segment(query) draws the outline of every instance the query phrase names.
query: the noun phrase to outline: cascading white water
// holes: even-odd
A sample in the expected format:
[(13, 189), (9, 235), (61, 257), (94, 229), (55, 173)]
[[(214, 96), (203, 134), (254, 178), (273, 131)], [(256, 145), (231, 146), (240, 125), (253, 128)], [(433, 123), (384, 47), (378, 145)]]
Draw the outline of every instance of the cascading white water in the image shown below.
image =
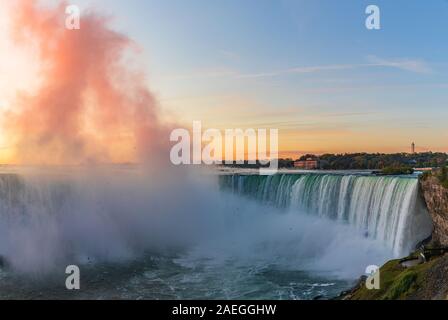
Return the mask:
[[(59, 172), (21, 168), (18, 173), (0, 174), (0, 257), (8, 267), (0, 270), (3, 283), (8, 282), (10, 288), (16, 288), (16, 273), (43, 276), (63, 273), (69, 263), (86, 267), (103, 280), (103, 271), (112, 265), (126, 284), (131, 283), (129, 291), (138, 296), (159, 298), (169, 290), (174, 298), (230, 298), (266, 297), (271, 299), (281, 297), (308, 299), (316, 295), (334, 296), (352, 285), (351, 281), (363, 273), (368, 265), (379, 265), (394, 256), (390, 247), (405, 248), (409, 238), (412, 243), (425, 238), (424, 227), (429, 218), (423, 209), (418, 209), (417, 179), (322, 175), (278, 175), (270, 177), (248, 176), (220, 176), (221, 187), (233, 190), (237, 196), (218, 189), (214, 175), (199, 175), (195, 172), (157, 175), (125, 166), (91, 170), (83, 168), (64, 169)], [(33, 283), (28, 288), (30, 297), (44, 289)], [(100, 282), (93, 294), (107, 291)], [(160, 288), (154, 287), (154, 277), (147, 274), (162, 279)], [(1, 289), (0, 296), (9, 294), (16, 289)], [(141, 273), (135, 274), (134, 262), (141, 267)], [(259, 201), (251, 201), (238, 195), (247, 195)], [(332, 219), (338, 219), (349, 223), (335, 223)], [(148, 292), (141, 294), (141, 288), (148, 288)]]
[(230, 189), (235, 193), (252, 197), (262, 202), (280, 207), (316, 215), (327, 218), (343, 221), (355, 226), (369, 237), (382, 240), (388, 247), (392, 248), (397, 256), (408, 253), (420, 241), (430, 235), (432, 228), (432, 222), (418, 194), (418, 180), (414, 177), (382, 177), (359, 175), (321, 174), (282, 174), (273, 176), (240, 175), (220, 176), (221, 188)]

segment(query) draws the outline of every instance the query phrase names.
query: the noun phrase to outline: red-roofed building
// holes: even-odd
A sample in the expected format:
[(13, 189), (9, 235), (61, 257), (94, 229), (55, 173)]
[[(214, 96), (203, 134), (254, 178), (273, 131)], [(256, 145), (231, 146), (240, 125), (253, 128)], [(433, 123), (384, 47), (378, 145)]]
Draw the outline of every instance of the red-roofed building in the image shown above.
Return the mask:
[(294, 167), (298, 169), (311, 170), (319, 169), (319, 159), (308, 158), (305, 160), (299, 160), (294, 162)]

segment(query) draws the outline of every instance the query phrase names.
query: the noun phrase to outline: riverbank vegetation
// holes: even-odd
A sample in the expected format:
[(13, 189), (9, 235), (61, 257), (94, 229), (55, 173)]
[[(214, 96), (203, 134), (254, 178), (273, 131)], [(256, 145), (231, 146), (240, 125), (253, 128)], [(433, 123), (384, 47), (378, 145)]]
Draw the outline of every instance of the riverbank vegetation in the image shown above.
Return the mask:
[(414, 169), (412, 167), (406, 166), (402, 166), (400, 167), (387, 167), (381, 170), (379, 174), (380, 175), (405, 175), (412, 174), (414, 173)]
[(437, 177), (442, 185), (446, 188), (448, 189), (448, 167), (443, 167), (439, 172), (437, 175)]
[[(404, 267), (399, 260), (393, 260), (388, 262), (380, 268), (380, 290), (368, 290), (365, 285), (365, 280), (360, 282), (357, 288), (341, 298), (351, 300), (382, 300), (431, 299), (442, 299), (446, 298), (447, 292), (446, 286), (441, 284), (441, 279), (446, 282), (443, 277), (443, 273), (448, 263), (448, 256), (438, 256), (430, 259), (430, 261), (410, 267)], [(414, 256), (418, 253), (416, 253), (410, 256)]]
[[(444, 153), (438, 153), (426, 152), (413, 154), (407, 153), (386, 154), (380, 153), (364, 153), (342, 154), (324, 154), (319, 157), (322, 169), (337, 170), (357, 170), (362, 169), (379, 170), (387, 168), (393, 168), (408, 167), (417, 168), (438, 167), (445, 166), (448, 162), (448, 154)], [(307, 155), (301, 158), (311, 157)]]
[[(377, 170), (396, 171), (397, 167), (401, 170), (404, 168), (436, 168), (448, 165), (448, 154), (442, 153), (425, 152), (416, 154), (404, 153), (386, 154), (382, 153), (366, 153), (324, 154), (322, 155), (306, 154), (295, 160), (303, 161), (310, 159), (318, 160), (320, 169), (329, 170)], [(237, 168), (258, 168), (267, 166), (270, 164), (261, 165), (257, 160), (257, 164), (251, 164), (246, 160), (243, 164), (234, 163), (224, 165)], [(295, 159), (287, 158), (285, 159), (279, 159), (278, 168), (293, 168)]]
[(448, 189), (448, 167), (446, 166), (442, 167), (442, 168), (431, 171), (425, 172), (421, 177), (421, 179), (426, 179), (431, 176), (432, 176), (436, 177), (441, 185)]

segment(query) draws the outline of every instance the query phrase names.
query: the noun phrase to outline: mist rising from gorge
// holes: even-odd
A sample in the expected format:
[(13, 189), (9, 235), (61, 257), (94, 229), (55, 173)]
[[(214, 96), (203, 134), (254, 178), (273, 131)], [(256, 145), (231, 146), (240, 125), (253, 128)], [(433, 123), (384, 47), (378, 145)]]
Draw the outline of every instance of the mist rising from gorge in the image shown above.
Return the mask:
[[(205, 177), (190, 169), (183, 170), (169, 166), (169, 125), (162, 123), (157, 101), (146, 84), (145, 75), (127, 66), (126, 62), (136, 45), (130, 38), (110, 28), (110, 19), (92, 11), (83, 13), (81, 30), (66, 30), (65, 25), (65, 2), (53, 7), (44, 7), (34, 0), (18, 0), (11, 14), (11, 35), (17, 45), (38, 55), (40, 61), (39, 86), (35, 91), (20, 94), (3, 118), (4, 133), (13, 147), (14, 160), (19, 164), (50, 165), (46, 169), (19, 170), (12, 175), (0, 176), (0, 252), (14, 271), (29, 273), (45, 273), (70, 264), (108, 261), (117, 262), (136, 258), (148, 252), (165, 253), (173, 248), (181, 252), (191, 252), (190, 257), (201, 256), (212, 257), (219, 262), (236, 257), (250, 264), (257, 260), (267, 264), (281, 264), (286, 268), (328, 271), (337, 271), (339, 275), (359, 274), (367, 264), (384, 260), (391, 253), (372, 239), (367, 239), (349, 226), (295, 212), (287, 215), (279, 210), (221, 193), (213, 176)], [(128, 169), (100, 166), (106, 162), (139, 162), (141, 167)], [(51, 165), (83, 165), (75, 169), (57, 169)]]
[(10, 8), (10, 34), (15, 44), (24, 50), (36, 54), (39, 60), (38, 87), (34, 92), (18, 93), (17, 98), (4, 115), (2, 122), (4, 133), (13, 149), (13, 157), (18, 164), (83, 164), (96, 163), (158, 161), (167, 154), (167, 128), (160, 120), (160, 112), (156, 99), (147, 86), (145, 74), (129, 66), (130, 57), (136, 54), (137, 45), (125, 35), (113, 30), (110, 26), (110, 18), (93, 11), (82, 12), (82, 25), (80, 30), (70, 30), (65, 27), (65, 9), (68, 3), (62, 2), (53, 7), (45, 7), (35, 0), (18, 0)]

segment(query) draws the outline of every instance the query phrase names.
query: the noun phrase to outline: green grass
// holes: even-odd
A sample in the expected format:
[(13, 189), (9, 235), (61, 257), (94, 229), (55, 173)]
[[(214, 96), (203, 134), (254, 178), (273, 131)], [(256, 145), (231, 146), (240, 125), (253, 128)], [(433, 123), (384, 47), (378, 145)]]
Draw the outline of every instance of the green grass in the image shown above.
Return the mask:
[(388, 262), (380, 268), (380, 290), (368, 290), (364, 284), (357, 290), (353, 294), (351, 300), (395, 300), (404, 299), (408, 297), (421, 287), (424, 283), (427, 270), (431, 268), (437, 259), (435, 259), (429, 262), (408, 268), (402, 267), (399, 262), (401, 260), (393, 260)]
[(414, 271), (410, 271), (408, 272), (404, 272), (398, 276), (392, 284), (387, 292), (384, 297), (384, 299), (389, 300), (394, 300), (399, 299), (416, 290), (412, 289), (418, 289), (417, 285), (418, 273)]

